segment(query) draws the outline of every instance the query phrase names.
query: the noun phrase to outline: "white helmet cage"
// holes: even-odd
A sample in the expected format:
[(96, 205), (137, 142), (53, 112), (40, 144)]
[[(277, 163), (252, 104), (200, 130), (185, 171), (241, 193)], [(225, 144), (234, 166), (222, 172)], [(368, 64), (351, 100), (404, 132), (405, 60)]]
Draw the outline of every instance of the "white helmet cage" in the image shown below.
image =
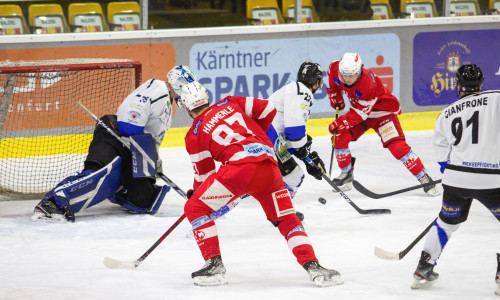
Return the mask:
[(196, 77), (193, 71), (187, 66), (179, 65), (170, 70), (167, 76), (167, 81), (172, 87), (177, 95), (180, 95), (182, 87), (187, 84), (196, 81)]
[(349, 76), (362, 73), (361, 72), (362, 66), (362, 61), (360, 56), (356, 53), (352, 53), (346, 52), (340, 61), (339, 66), (339, 72), (343, 75)]
[(180, 102), (187, 110), (191, 111), (204, 105), (209, 103), (209, 98), (208, 93), (205, 87), (200, 83), (196, 81), (187, 84), (182, 87), (180, 97)]

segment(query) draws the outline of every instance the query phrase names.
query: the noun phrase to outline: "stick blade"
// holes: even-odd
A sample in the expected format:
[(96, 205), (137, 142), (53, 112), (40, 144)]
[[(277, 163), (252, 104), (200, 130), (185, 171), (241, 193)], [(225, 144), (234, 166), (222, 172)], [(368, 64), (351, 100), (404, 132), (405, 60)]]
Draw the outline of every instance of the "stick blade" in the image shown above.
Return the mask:
[(366, 209), (367, 213), (372, 214), (391, 214), (391, 210), (389, 209), (369, 209), (371, 210), (367, 210)]
[(104, 265), (107, 267), (111, 269), (134, 269), (138, 266), (137, 265), (135, 262), (131, 261), (121, 261), (113, 259), (109, 257), (105, 257), (103, 261)]
[(400, 258), (398, 253), (392, 252), (382, 249), (378, 247), (375, 247), (374, 252), (375, 256), (385, 260), (400, 260)]

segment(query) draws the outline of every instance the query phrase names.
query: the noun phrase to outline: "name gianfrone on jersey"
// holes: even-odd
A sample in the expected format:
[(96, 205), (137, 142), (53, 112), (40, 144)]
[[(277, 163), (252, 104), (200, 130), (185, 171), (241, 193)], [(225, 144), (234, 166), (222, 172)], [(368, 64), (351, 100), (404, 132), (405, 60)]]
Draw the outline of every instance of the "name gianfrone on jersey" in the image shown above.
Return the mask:
[(467, 108), (474, 107), (482, 106), (486, 106), (488, 103), (488, 97), (484, 97), (482, 98), (472, 99), (450, 105), (445, 111), (445, 118), (449, 118), (447, 117), (454, 115), (452, 114), (458, 113)]

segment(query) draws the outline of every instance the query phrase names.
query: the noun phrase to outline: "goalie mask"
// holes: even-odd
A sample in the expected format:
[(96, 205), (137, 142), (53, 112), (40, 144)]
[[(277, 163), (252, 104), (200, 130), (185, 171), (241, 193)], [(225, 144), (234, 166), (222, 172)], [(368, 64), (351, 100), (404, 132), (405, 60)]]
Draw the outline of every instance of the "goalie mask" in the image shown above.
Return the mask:
[[(312, 91), (313, 93), (317, 90), (321, 90), (323, 86), (323, 71), (320, 65), (316, 63), (310, 62), (305, 62), (300, 66), (297, 77), (297, 81), (301, 82), (310, 87), (314, 89)], [(319, 81), (318, 87), (315, 89), (312, 87)]]
[(167, 76), (167, 81), (172, 87), (177, 95), (180, 95), (182, 87), (187, 84), (196, 81), (196, 77), (193, 71), (187, 66), (179, 65), (170, 70)]
[(204, 86), (198, 82), (194, 81), (183, 86), (181, 90), (180, 98), (180, 102), (189, 112), (204, 105), (209, 104), (209, 98), (208, 93)]
[(482, 91), (483, 84), (484, 80), (484, 76), (481, 70), (477, 65), (473, 64), (466, 64), (468, 65), (463, 65), (457, 70), (456, 75), (456, 80), (455, 82), (458, 92), (478, 92)]
[(346, 52), (343, 56), (339, 63), (339, 71), (342, 75), (351, 76), (357, 74), (361, 74), (362, 65), (362, 61), (360, 56), (356, 53), (352, 53)]

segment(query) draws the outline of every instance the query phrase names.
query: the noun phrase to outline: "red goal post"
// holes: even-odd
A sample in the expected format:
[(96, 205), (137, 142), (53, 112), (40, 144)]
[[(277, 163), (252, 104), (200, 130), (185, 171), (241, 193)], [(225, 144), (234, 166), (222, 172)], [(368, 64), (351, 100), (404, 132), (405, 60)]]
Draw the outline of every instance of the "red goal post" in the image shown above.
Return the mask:
[(61, 59), (56, 60), (0, 62), (0, 199), (39, 197), (51, 189), (64, 178), (82, 170), (95, 125), (95, 121), (77, 106), (78, 100), (98, 116), (109, 114), (115, 114), (123, 99), (141, 84), (142, 67), (140, 62), (117, 59)]

